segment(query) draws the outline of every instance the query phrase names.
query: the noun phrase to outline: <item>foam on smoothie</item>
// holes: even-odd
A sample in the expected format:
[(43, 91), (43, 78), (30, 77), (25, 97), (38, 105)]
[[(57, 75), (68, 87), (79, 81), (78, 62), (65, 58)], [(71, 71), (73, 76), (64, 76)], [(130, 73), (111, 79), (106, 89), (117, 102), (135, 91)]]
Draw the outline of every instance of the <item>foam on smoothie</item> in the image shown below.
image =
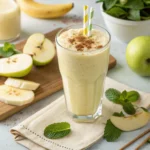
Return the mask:
[(91, 33), (91, 36), (88, 37), (83, 35), (83, 29), (70, 29), (70, 30), (63, 32), (58, 38), (58, 42), (59, 42), (61, 46), (70, 50), (77, 51), (86, 51), (99, 49), (106, 45), (107, 44), (109, 39), (107, 35), (106, 34), (106, 33), (96, 30), (93, 29)]

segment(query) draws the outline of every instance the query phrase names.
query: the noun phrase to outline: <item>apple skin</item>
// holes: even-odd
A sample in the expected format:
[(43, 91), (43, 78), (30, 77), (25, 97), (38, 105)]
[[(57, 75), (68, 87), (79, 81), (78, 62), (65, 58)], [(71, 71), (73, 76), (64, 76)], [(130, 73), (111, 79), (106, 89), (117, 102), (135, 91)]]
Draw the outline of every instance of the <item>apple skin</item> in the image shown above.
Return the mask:
[(34, 58), (33, 56), (33, 64), (36, 66), (43, 66), (49, 64), (53, 59), (53, 58), (50, 60), (46, 62), (40, 62), (35, 59)]
[(16, 72), (5, 74), (0, 73), (0, 76), (11, 77), (17, 77), (15, 78), (23, 77), (30, 73), (31, 69), (32, 69), (33, 63), (31, 66), (26, 69), (19, 72)]
[(130, 42), (127, 47), (126, 52), (126, 60), (129, 67), (136, 73), (142, 76), (150, 76), (150, 36), (141, 36), (137, 37), (130, 41)]

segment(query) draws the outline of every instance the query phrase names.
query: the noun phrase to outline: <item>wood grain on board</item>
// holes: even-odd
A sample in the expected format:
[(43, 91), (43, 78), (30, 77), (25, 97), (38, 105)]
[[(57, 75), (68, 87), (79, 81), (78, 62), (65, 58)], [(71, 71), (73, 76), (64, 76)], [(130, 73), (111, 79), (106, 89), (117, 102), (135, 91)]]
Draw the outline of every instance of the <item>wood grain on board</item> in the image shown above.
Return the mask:
[[(20, 106), (16, 106), (8, 105), (4, 103), (0, 102), (0, 120), (3, 120), (21, 110), (46, 97), (62, 89), (62, 82), (61, 77), (59, 71), (57, 57), (56, 55), (55, 57), (52, 61), (52, 62), (45, 66), (41, 67), (36, 67), (34, 66), (31, 72), (25, 77), (23, 78), (25, 79), (33, 81), (40, 83), (40, 87), (36, 90), (35, 95), (35, 100), (31, 103), (26, 105)], [(47, 38), (54, 42), (56, 33), (60, 30), (60, 28), (53, 31), (46, 34), (45, 34)], [(116, 64), (116, 61), (114, 57), (110, 55), (109, 69), (113, 68)], [(21, 43), (16, 44), (16, 48), (20, 50), (22, 50), (26, 41), (25, 39), (24, 41), (20, 42)], [(5, 77), (0, 77), (0, 84), (3, 84), (6, 79)]]

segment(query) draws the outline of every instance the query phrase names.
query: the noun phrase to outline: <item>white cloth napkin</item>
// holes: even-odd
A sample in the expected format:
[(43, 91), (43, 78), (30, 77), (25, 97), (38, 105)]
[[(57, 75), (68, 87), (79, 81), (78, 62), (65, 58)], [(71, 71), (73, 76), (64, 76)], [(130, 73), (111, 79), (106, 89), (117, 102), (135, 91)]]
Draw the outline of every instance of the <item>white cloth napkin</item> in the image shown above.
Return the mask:
[[(65, 105), (65, 102), (64, 95), (57, 100), (41, 110), (30, 117), (18, 125), (14, 127), (11, 129), (11, 133), (13, 134), (16, 141), (17, 142), (31, 150), (79, 150), (87, 148), (98, 140), (103, 137), (104, 127), (106, 125), (102, 124), (111, 116), (114, 111), (119, 113), (122, 108), (121, 107), (121, 106), (114, 104), (113, 103), (109, 101), (104, 97), (103, 104), (103, 116), (98, 119), (93, 123), (77, 123), (72, 120), (68, 115)], [(67, 136), (61, 139), (53, 140), (48, 139), (44, 137), (43, 132), (46, 126), (53, 123), (57, 123), (55, 122), (68, 122), (70, 123), (72, 132)], [(122, 91), (123, 90), (133, 90), (133, 89), (127, 86), (117, 82), (109, 78), (106, 78), (105, 86), (105, 90), (109, 88), (115, 88)], [(150, 105), (150, 94), (142, 92), (139, 91), (140, 95), (141, 95), (141, 99), (138, 103), (138, 105), (148, 108)]]

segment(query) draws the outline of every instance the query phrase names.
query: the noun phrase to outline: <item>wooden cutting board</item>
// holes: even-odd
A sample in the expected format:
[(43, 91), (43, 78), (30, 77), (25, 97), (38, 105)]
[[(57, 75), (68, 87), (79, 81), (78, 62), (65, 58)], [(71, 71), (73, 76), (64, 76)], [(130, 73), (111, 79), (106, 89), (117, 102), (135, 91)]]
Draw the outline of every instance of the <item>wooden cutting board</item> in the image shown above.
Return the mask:
[[(41, 84), (37, 91), (35, 93), (35, 99), (32, 103), (22, 106), (16, 106), (8, 105), (4, 103), (0, 102), (0, 120), (6, 119), (6, 118), (27, 107), (40, 100), (62, 89), (62, 82), (61, 77), (59, 71), (57, 57), (56, 55), (52, 62), (45, 66), (41, 67), (33, 67), (33, 68), (30, 74), (23, 78), (25, 79), (37, 82)], [(60, 30), (60, 28), (46, 34), (46, 37), (54, 42), (56, 33)], [(116, 61), (114, 57), (110, 55), (109, 69), (113, 68), (116, 64)], [(26, 42), (26, 40), (25, 40), (21, 42), (17, 44), (16, 43), (16, 48), (20, 50), (22, 50), (24, 45)], [(0, 84), (3, 84), (6, 79), (5, 77), (0, 77)]]

